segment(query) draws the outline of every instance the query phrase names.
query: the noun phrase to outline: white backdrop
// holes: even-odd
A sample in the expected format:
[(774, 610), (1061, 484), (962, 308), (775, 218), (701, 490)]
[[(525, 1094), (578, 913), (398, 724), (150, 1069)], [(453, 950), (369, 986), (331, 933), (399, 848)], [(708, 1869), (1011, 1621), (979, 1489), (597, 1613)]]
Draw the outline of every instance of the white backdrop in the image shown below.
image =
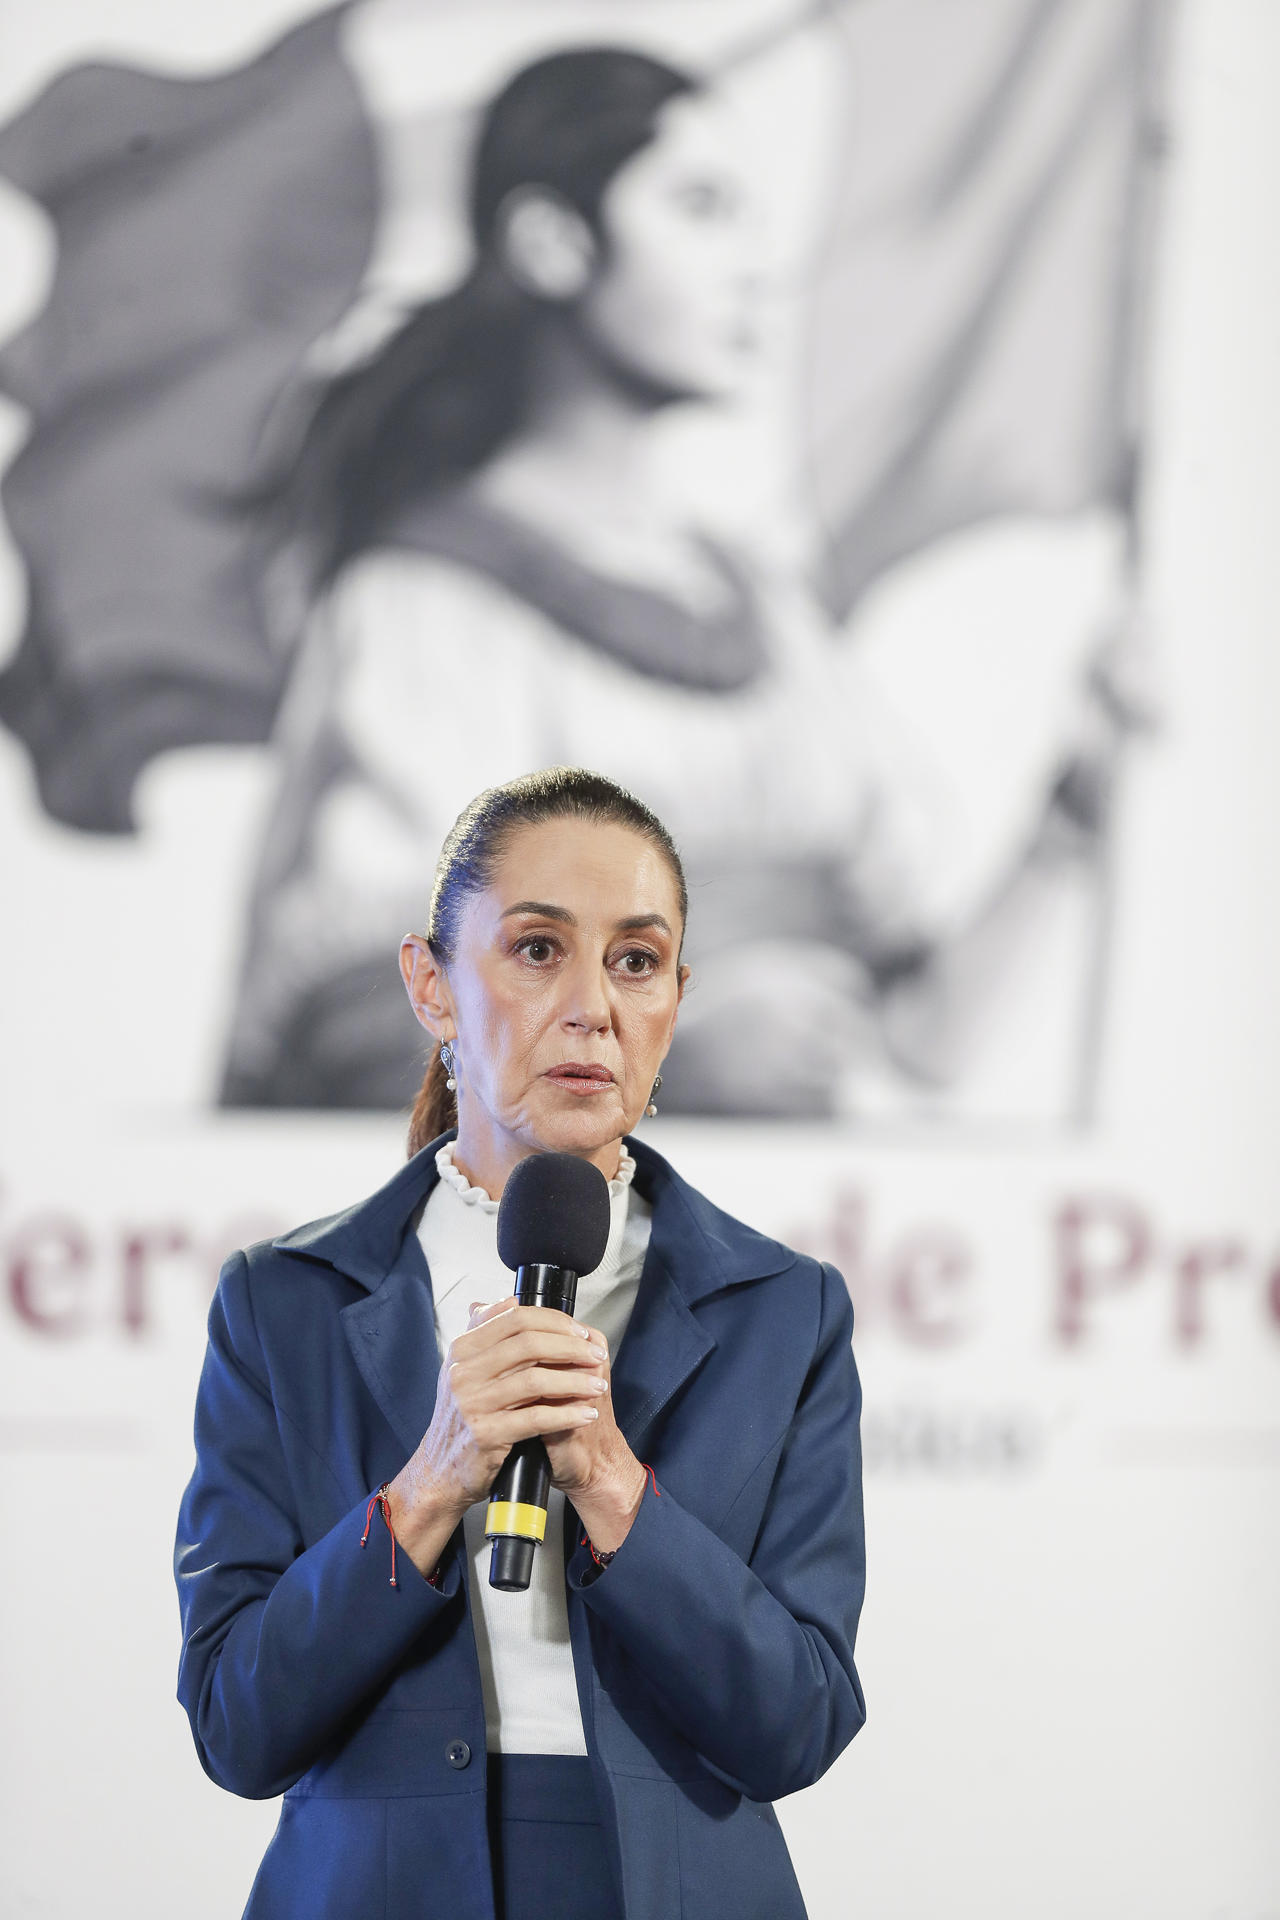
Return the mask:
[[(867, 1138), (842, 1129), (656, 1122), (652, 1137), (700, 1186), (754, 1223), (835, 1256), (855, 1291), (867, 1408), (869, 1597), (859, 1647), (870, 1721), (824, 1782), (781, 1808), (814, 1920), (923, 1918), (1273, 1920), (1280, 1914), (1280, 1699), (1275, 1642), (1280, 1606), (1280, 1239), (1276, 1143), (1280, 1133), (1280, 789), (1276, 436), (1280, 418), (1280, 132), (1280, 9), (1275, 0), (1191, 0), (1176, 36), (1170, 202), (1160, 268), (1145, 599), (1167, 712), (1162, 734), (1129, 754), (1117, 829), (1118, 911), (1098, 1126), (1085, 1134)], [(139, 840), (102, 845), (36, 818), (25, 757), (0, 734), (4, 1111), (0, 1145), (0, 1463), (6, 1569), (0, 1600), (4, 1778), (0, 1908), (7, 1915), (238, 1913), (275, 1812), (227, 1798), (201, 1775), (173, 1692), (178, 1630), (169, 1564), (209, 1287), (228, 1246), (343, 1203), (382, 1182), (403, 1151), (397, 1122), (336, 1116), (276, 1119), (205, 1113), (237, 933), (238, 882), (266, 793), (260, 756), (221, 748), (167, 757), (144, 776)], [(109, 26), (87, 0), (48, 0), (0, 18), (0, 113), (7, 115), (60, 66), (99, 52), (199, 69), (246, 55), (301, 9), (252, 0), (181, 9), (117, 0)], [(37, 215), (5, 196), (2, 333), (34, 305), (49, 252)], [(7, 557), (5, 633), (16, 630), (20, 578)]]

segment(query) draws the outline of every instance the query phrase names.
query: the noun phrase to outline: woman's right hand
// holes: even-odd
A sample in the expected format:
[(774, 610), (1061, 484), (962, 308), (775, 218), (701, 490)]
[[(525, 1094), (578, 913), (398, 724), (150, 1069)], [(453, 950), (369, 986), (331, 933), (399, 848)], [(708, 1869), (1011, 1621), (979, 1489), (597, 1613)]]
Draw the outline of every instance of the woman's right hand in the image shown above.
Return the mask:
[(597, 1419), (599, 1398), (607, 1389), (606, 1353), (591, 1340), (589, 1329), (555, 1309), (522, 1306), (512, 1296), (491, 1305), (474, 1305), (467, 1329), (451, 1343), (441, 1367), (432, 1422), (413, 1455), (387, 1489), (397, 1541), (426, 1577), (434, 1571), (452, 1534), (468, 1507), (485, 1498), (510, 1448), (518, 1440), (562, 1430)]

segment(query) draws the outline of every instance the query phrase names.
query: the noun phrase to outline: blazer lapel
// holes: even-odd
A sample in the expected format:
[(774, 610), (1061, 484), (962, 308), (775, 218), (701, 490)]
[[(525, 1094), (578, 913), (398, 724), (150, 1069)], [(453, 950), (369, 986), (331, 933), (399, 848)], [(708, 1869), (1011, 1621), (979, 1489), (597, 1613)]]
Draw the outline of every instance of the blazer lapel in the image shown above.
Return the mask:
[(406, 1451), (412, 1454), (430, 1422), (434, 1408), (440, 1358), (435, 1329), (433, 1295), (427, 1266), (417, 1234), (408, 1232), (397, 1259), (377, 1290), (343, 1309), (340, 1318), (353, 1358), (368, 1388)]
[(366, 1295), (344, 1308), (339, 1316), (353, 1359), (373, 1398), (408, 1453), (417, 1447), (433, 1413), (440, 1360), (435, 1331), (433, 1294), (425, 1257), (415, 1228), (425, 1202), (438, 1179), (434, 1155), (452, 1131), (431, 1142), (393, 1176), (380, 1191), (356, 1207), (277, 1238), (275, 1247), (334, 1267), (366, 1289)]
[(633, 1451), (639, 1454), (656, 1416), (715, 1348), (716, 1342), (693, 1314), (666, 1260), (651, 1242), (631, 1318), (620, 1347), (611, 1379), (616, 1422)]
[(658, 1414), (714, 1350), (717, 1343), (696, 1310), (703, 1301), (734, 1286), (786, 1270), (796, 1259), (795, 1252), (739, 1224), (686, 1184), (662, 1157), (638, 1140), (626, 1142), (637, 1163), (636, 1185), (653, 1207), (651, 1238), (632, 1316), (613, 1369), (613, 1398), (617, 1422), (633, 1451), (639, 1454)]

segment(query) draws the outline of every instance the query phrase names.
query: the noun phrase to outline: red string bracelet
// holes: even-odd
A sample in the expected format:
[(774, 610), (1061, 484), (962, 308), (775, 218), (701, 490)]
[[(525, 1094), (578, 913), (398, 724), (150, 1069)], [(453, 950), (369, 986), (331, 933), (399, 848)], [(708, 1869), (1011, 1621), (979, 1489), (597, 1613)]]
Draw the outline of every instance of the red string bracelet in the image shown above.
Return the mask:
[[(379, 1507), (391, 1539), (391, 1574), (389, 1583), (393, 1588), (398, 1586), (396, 1575), (396, 1537), (391, 1517), (388, 1493), (389, 1483), (383, 1483), (370, 1499), (367, 1507), (365, 1526), (360, 1542), (362, 1548), (367, 1545), (374, 1509)], [(442, 1566), (438, 1565), (427, 1578), (427, 1583), (438, 1589)]]
[(379, 1506), (391, 1540), (391, 1566), (390, 1585), (396, 1588), (396, 1538), (392, 1522), (388, 1494), (388, 1483), (383, 1483), (370, 1498), (367, 1508), (365, 1526), (360, 1542), (362, 1548), (367, 1546), (374, 1508)]
[[(602, 1553), (597, 1550), (585, 1531), (581, 1535), (580, 1544), (587, 1547), (597, 1567), (604, 1568), (611, 1562), (618, 1549), (608, 1550)], [(661, 1491), (657, 1484), (655, 1472), (648, 1463), (641, 1463), (652, 1487), (655, 1497), (661, 1497)]]

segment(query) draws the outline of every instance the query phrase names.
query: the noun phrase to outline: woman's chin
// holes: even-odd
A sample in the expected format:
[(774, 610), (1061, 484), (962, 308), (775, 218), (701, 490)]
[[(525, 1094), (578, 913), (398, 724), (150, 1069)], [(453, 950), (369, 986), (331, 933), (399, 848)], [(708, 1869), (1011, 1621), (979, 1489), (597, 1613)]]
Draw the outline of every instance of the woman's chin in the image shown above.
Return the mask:
[(618, 1140), (628, 1131), (628, 1120), (619, 1089), (611, 1086), (596, 1094), (586, 1095), (567, 1093), (557, 1088), (549, 1089), (549, 1097), (541, 1101), (536, 1123), (540, 1143), (546, 1151), (589, 1152)]

